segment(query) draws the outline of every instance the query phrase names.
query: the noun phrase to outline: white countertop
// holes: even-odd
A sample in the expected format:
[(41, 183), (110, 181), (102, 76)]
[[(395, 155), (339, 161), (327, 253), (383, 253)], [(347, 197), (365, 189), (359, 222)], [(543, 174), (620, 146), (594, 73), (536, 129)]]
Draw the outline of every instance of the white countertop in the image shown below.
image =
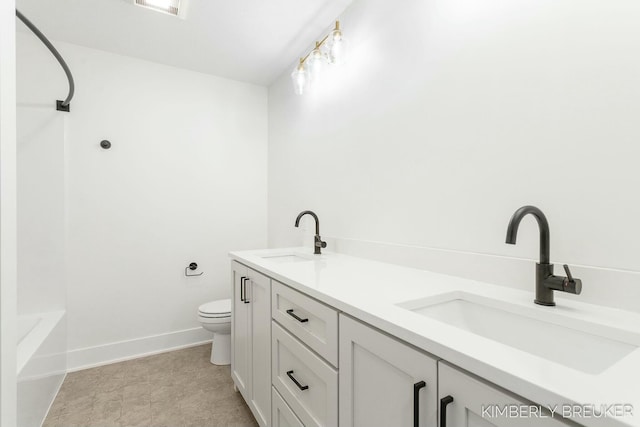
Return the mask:
[[(570, 327), (571, 323), (590, 324), (618, 330), (620, 334), (640, 347), (640, 314), (562, 299), (560, 293), (556, 293), (557, 307), (544, 307), (533, 304), (534, 266), (531, 271), (531, 293), (496, 285), (329, 252), (316, 257), (308, 247), (232, 252), (231, 258), (402, 340), (541, 405), (568, 404), (600, 405), (605, 404), (633, 404), (633, 416), (613, 418), (584, 418), (576, 421), (586, 426), (640, 426), (640, 348), (633, 351), (614, 365), (599, 374), (588, 374), (514, 348), (397, 306), (396, 304), (453, 292), (463, 292), (509, 303), (539, 318), (560, 318)], [(297, 253), (314, 259), (308, 262), (279, 263), (262, 257)], [(589, 348), (584, 348), (584, 357), (589, 357)]]

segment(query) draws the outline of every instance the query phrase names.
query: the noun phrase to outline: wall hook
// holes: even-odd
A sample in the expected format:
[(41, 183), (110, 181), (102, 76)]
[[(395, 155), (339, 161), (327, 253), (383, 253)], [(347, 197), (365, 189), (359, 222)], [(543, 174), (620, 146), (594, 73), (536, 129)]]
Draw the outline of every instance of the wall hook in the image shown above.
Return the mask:
[(200, 276), (204, 273), (202, 272), (198, 274), (189, 274), (189, 270), (193, 271), (197, 269), (198, 267), (197, 263), (193, 262), (191, 262), (185, 269), (185, 276), (189, 277)]

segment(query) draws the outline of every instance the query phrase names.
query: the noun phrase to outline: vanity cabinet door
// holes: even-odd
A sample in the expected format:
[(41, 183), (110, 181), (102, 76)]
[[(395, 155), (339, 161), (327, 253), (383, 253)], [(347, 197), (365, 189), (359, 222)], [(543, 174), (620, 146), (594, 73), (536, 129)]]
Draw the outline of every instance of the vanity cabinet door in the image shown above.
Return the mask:
[(339, 362), (340, 366), (339, 377), (339, 427), (436, 427), (437, 417), (437, 363), (435, 359), (368, 326), (341, 314), (339, 318)]
[(249, 400), (249, 391), (251, 388), (251, 370), (250, 366), (251, 356), (251, 351), (249, 315), (249, 304), (245, 304), (246, 281), (248, 280), (248, 268), (234, 261), (231, 263), (232, 295), (231, 348), (231, 368), (232, 378), (236, 387), (247, 401)]
[(505, 417), (499, 414), (507, 406), (536, 406), (515, 395), (491, 385), (444, 362), (438, 362), (439, 390), (438, 394), (440, 427), (557, 427), (578, 426), (574, 423), (560, 418), (550, 418), (549, 412), (542, 416)]
[(242, 395), (261, 427), (266, 427), (270, 424), (271, 414), (271, 279), (266, 276), (233, 261), (231, 270), (232, 278), (232, 293), (231, 374), (235, 385)]
[(250, 392), (250, 406), (260, 426), (265, 427), (270, 424), (271, 416), (271, 294), (271, 279), (250, 269), (248, 270), (247, 294), (245, 298), (248, 302), (245, 306), (249, 307), (251, 352), (250, 365), (252, 382)]

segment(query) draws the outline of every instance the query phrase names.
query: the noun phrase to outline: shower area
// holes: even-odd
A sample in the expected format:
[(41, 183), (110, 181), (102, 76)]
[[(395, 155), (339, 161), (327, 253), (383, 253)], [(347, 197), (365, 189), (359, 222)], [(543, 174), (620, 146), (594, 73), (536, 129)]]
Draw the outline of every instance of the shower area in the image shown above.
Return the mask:
[[(56, 101), (65, 90), (65, 74), (71, 75), (65, 64), (58, 77), (41, 73), (62, 58), (44, 36), (26, 18), (16, 11), (18, 32), (17, 73), (18, 82), (17, 97), (17, 244), (18, 248), (17, 325), (17, 406), (19, 427), (40, 426), (64, 378), (67, 366), (66, 355), (67, 345), (65, 268), (65, 215), (65, 122), (73, 89), (73, 79), (68, 80), (69, 91), (66, 99)], [(26, 57), (37, 58), (43, 65), (39, 70), (22, 66), (20, 59)]]

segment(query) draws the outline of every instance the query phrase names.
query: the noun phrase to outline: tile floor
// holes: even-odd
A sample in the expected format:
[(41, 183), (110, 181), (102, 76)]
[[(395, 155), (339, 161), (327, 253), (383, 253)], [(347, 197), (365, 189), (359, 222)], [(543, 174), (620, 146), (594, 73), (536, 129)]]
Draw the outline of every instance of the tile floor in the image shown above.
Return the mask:
[(209, 361), (211, 345), (205, 345), (75, 372), (68, 374), (42, 427), (133, 427), (137, 426), (160, 427), (239, 427), (258, 426), (240, 394), (234, 391), (229, 366), (214, 366)]

